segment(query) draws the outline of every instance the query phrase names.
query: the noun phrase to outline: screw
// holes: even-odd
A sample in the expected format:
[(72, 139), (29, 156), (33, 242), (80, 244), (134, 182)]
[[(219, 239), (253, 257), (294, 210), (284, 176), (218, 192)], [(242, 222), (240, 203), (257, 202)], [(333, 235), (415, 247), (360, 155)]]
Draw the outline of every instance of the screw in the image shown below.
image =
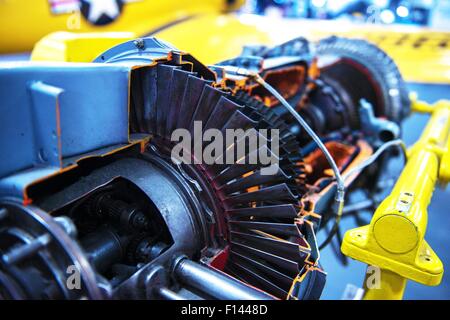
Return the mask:
[(143, 48), (144, 50), (145, 44), (143, 39), (137, 39), (133, 41), (134, 44), (137, 48), (142, 50)]

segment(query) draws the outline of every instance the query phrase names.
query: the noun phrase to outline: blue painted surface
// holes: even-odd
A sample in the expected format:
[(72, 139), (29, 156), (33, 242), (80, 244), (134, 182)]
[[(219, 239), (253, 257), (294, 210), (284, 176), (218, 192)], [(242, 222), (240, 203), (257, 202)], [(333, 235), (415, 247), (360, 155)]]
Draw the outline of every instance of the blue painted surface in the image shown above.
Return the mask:
[[(449, 234), (450, 226), (450, 186), (446, 190), (436, 189), (431, 203), (428, 209), (428, 226), (425, 238), (441, 259), (444, 265), (444, 276), (441, 284), (436, 287), (430, 287), (412, 282), (408, 282), (404, 298), (407, 299), (450, 299), (450, 255), (449, 244), (450, 238)], [(322, 299), (341, 299), (343, 293), (347, 284), (351, 284), (361, 287), (363, 282), (366, 266), (360, 262), (349, 260), (349, 265), (344, 267), (339, 263), (330, 247), (328, 247), (321, 251), (321, 261), (322, 265), (328, 274), (326, 286), (322, 295)], [(409, 86), (410, 90), (418, 92), (420, 99), (429, 102), (433, 102), (440, 99), (450, 99), (450, 86), (437, 85), (411, 84)], [(414, 114), (407, 119), (403, 125), (403, 138), (408, 146), (415, 142), (419, 137), (430, 116)], [(347, 230), (357, 226), (351, 218), (342, 220), (342, 230)], [(399, 172), (400, 162), (395, 162), (391, 169), (393, 175)], [(319, 235), (319, 241), (323, 240), (323, 235)], [(370, 216), (366, 216), (365, 219), (370, 219)]]
[[(25, 63), (17, 62), (15, 63), (0, 63), (0, 109), (1, 113), (0, 122), (2, 133), (0, 140), (0, 153), (4, 156), (0, 169), (0, 177), (37, 165), (57, 166), (59, 161), (50, 161), (54, 157), (63, 159), (109, 146), (128, 142), (128, 87), (130, 70), (126, 67), (100, 64), (65, 64)], [(40, 155), (44, 150), (46, 155)]]

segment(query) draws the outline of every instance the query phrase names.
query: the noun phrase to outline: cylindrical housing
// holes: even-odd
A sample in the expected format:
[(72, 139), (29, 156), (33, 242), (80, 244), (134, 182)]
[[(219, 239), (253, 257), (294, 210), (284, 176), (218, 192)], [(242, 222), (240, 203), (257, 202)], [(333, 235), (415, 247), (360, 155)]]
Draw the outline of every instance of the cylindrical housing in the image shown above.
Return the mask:
[(95, 267), (98, 272), (106, 271), (111, 265), (120, 261), (123, 256), (123, 250), (121, 240), (112, 230), (105, 229), (98, 232), (90, 234), (83, 238), (81, 241), (83, 248), (89, 260)]

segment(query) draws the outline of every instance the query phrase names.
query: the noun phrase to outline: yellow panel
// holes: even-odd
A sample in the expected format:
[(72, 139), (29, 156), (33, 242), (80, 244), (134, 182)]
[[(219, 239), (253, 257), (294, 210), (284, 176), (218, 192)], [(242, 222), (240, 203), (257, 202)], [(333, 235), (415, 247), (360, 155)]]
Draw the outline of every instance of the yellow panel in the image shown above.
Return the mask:
[(398, 66), (403, 76), (407, 81), (416, 82), (425, 82), (450, 84), (450, 32), (444, 32), (427, 29), (406, 29), (403, 31), (397, 31), (384, 27), (369, 25), (359, 26), (355, 25), (351, 30), (342, 30), (330, 28), (328, 30), (318, 29), (311, 29), (311, 35), (317, 39), (332, 35), (337, 35), (352, 38), (360, 38), (365, 39), (377, 45), (392, 57)]
[[(173, 44), (181, 50), (188, 51), (202, 61), (208, 64), (233, 57), (240, 53), (243, 45), (250, 44), (273, 44), (291, 39), (301, 35), (315, 40), (331, 35), (337, 35), (356, 38), (364, 38), (377, 44), (389, 54), (397, 63), (402, 74), (407, 81), (420, 82), (443, 83), (450, 84), (450, 33), (421, 28), (398, 26), (383, 26), (368, 24), (352, 24), (339, 21), (327, 21), (274, 19), (267, 17), (257, 17), (244, 15), (238, 20), (233, 14), (225, 15), (218, 14), (225, 8), (226, 0), (192, 0), (188, 1), (178, 0), (167, 1), (163, 0), (144, 0), (126, 3), (121, 16), (114, 22), (105, 26), (93, 26), (78, 14), (80, 23), (74, 23), (77, 14), (69, 14), (55, 15), (51, 13), (48, 0), (34, 0), (31, 6), (29, 0), (6, 0), (0, 2), (0, 53), (31, 50), (33, 44), (46, 35), (54, 31), (93, 32), (134, 32), (138, 37), (151, 33)], [(95, 54), (86, 54), (90, 57), (98, 55), (99, 46), (94, 47)], [(242, 4), (243, 0), (238, 0), (236, 7)], [(79, 28), (73, 29), (78, 24)]]
[(67, 32), (55, 32), (45, 37), (38, 42), (32, 52), (31, 59), (35, 61), (55, 61), (78, 62), (91, 62), (103, 52), (116, 45), (129, 40), (136, 38), (136, 34), (129, 32), (113, 32), (91, 33), (78, 33), (78, 34)]
[(242, 15), (241, 19), (265, 32), (277, 43), (283, 42), (299, 36), (303, 36), (310, 40), (317, 40), (333, 35), (345, 37), (366, 39), (378, 45), (392, 57), (398, 66), (403, 76), (407, 81), (416, 82), (425, 82), (450, 84), (450, 32), (421, 27), (400, 25), (384, 25), (353, 23), (346, 21), (329, 20), (279, 19), (249, 15)]
[[(205, 64), (213, 64), (239, 55), (244, 45), (251, 44), (260, 44), (271, 43), (266, 33), (259, 31), (256, 27), (242, 23), (234, 14), (225, 14), (221, 15), (211, 14), (197, 16), (154, 34), (158, 38), (166, 41), (183, 51), (190, 53)], [(122, 42), (129, 40), (138, 36), (137, 34), (120, 32), (76, 33), (66, 32), (55, 32), (45, 37), (38, 42), (32, 51), (32, 60), (53, 61), (89, 62), (111, 47)]]
[(269, 36), (255, 26), (243, 23), (235, 14), (218, 15), (211, 14), (198, 17), (179, 24), (155, 34), (155, 36), (172, 44), (181, 50), (188, 52), (205, 64), (212, 64), (238, 56), (241, 52), (244, 45), (255, 44), (267, 44), (271, 43)]
[[(218, 12), (225, 9), (226, 0), (173, 0), (169, 1), (163, 0), (137, 0), (125, 4), (122, 13), (118, 19), (112, 23), (104, 26), (95, 26), (86, 21), (78, 12), (71, 14), (52, 14), (48, 0), (5, 0), (0, 2), (0, 53), (27, 51), (31, 50), (34, 44), (40, 39), (51, 32), (57, 31), (88, 32), (130, 31), (140, 35), (144, 35), (169, 23), (201, 13), (210, 12)], [(236, 2), (239, 6), (242, 1)]]

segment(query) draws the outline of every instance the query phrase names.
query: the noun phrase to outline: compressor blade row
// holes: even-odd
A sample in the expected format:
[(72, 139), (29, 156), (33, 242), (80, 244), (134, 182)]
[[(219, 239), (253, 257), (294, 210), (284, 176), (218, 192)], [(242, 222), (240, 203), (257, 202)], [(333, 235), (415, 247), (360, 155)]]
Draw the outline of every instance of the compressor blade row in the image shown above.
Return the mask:
[[(130, 120), (130, 131), (153, 134), (155, 145), (170, 146), (172, 132), (179, 128), (187, 129), (193, 135), (195, 130), (194, 121), (201, 121), (203, 132), (208, 129), (216, 129), (223, 133), (228, 129), (252, 130), (257, 138), (267, 143), (255, 150), (251, 150), (246, 147), (244, 156), (239, 157), (234, 147), (247, 138), (243, 138), (224, 145), (223, 150), (216, 155), (214, 164), (202, 165), (202, 174), (215, 191), (216, 197), (222, 211), (216, 214), (226, 222), (227, 233), (226, 237), (230, 251), (224, 271), (240, 280), (280, 298), (287, 298), (291, 285), (304, 267), (305, 262), (310, 255), (310, 248), (297, 221), (300, 209), (299, 200), (304, 191), (304, 172), (300, 147), (284, 121), (261, 103), (240, 92), (236, 94), (223, 89), (213, 82), (204, 80), (196, 73), (187, 71), (180, 66), (169, 65), (161, 63), (155, 66), (139, 69), (132, 81)], [(254, 162), (248, 161), (264, 152), (277, 160), (275, 164), (262, 164), (260, 160)], [(278, 129), (278, 135), (263, 136), (258, 129)], [(271, 151), (272, 139), (279, 139), (279, 153), (275, 154)], [(263, 170), (272, 166), (272, 174), (263, 174)], [(232, 164), (225, 161), (230, 154), (234, 156)], [(202, 143), (205, 147), (210, 143), (194, 141), (194, 144)], [(193, 150), (188, 150), (189, 154), (193, 155)]]

